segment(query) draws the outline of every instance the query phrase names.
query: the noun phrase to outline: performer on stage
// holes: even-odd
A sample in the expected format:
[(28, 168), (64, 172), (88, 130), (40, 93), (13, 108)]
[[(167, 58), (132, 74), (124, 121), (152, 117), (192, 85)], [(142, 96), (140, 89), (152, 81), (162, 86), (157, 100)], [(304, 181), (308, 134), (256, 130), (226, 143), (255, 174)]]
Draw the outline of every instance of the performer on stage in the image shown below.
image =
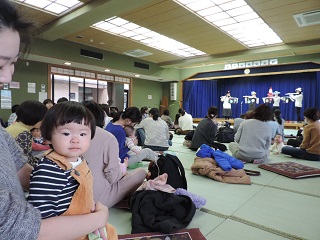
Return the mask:
[(249, 97), (250, 101), (249, 106), (249, 110), (254, 110), (256, 108), (256, 104), (260, 103), (259, 102), (259, 99), (257, 98), (256, 93), (257, 92), (253, 91), (251, 93), (250, 99)]
[(298, 122), (302, 122), (302, 119), (300, 115), (301, 110), (302, 106), (303, 96), (301, 87), (297, 87), (299, 88), (295, 89), (295, 94), (290, 94), (290, 98), (294, 100), (295, 102), (295, 107), (296, 111), (297, 119)]
[(231, 115), (232, 115), (231, 104), (229, 101), (230, 96), (231, 98), (230, 91), (229, 89), (225, 96), (221, 96), (220, 99), (221, 97), (221, 102), (223, 102), (223, 108), (222, 115), (226, 118), (224, 119), (229, 120)]
[(279, 96), (280, 92), (278, 91), (274, 91), (273, 104), (273, 112), (278, 109), (279, 111), (280, 105), (280, 101), (281, 97)]
[(264, 103), (272, 108), (273, 98), (273, 94), (272, 87), (270, 87), (268, 93), (267, 92), (267, 97), (264, 97), (263, 100)]

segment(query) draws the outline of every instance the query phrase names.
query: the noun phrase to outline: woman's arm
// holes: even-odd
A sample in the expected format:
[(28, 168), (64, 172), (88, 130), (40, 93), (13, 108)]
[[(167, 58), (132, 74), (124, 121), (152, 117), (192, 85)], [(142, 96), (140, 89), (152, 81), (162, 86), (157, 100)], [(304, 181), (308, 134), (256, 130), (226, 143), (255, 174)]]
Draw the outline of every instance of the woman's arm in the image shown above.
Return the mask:
[(33, 168), (30, 164), (26, 163), (17, 173), (22, 187), (24, 191), (29, 191), (30, 187), (30, 176), (33, 169)]
[(105, 139), (103, 158), (104, 165), (103, 172), (105, 177), (111, 185), (121, 179), (123, 175), (119, 164), (119, 149), (117, 140), (112, 134)]
[(306, 149), (308, 148), (310, 144), (311, 130), (310, 125), (306, 125), (308, 126), (305, 126), (302, 134), (303, 136), (303, 140), (300, 146), (301, 149)]
[(41, 222), (40, 232), (39, 233), (38, 240), (54, 240), (59, 239), (70, 240), (78, 238), (87, 234), (95, 231), (96, 229), (101, 228), (107, 225), (108, 217), (108, 208), (100, 203), (98, 202), (96, 205), (95, 212), (90, 214), (69, 216), (61, 216), (44, 219)]

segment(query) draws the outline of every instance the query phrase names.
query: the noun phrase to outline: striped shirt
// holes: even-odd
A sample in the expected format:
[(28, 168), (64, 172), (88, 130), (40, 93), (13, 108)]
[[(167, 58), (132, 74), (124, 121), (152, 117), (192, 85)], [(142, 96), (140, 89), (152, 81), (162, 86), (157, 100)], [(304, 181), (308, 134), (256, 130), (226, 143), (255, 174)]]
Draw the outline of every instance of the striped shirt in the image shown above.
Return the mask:
[(79, 185), (77, 181), (70, 175), (71, 170), (64, 170), (60, 168), (57, 164), (47, 158), (43, 158), (34, 169), (31, 175), (30, 188), (29, 196), (27, 200), (36, 208), (41, 211), (41, 218), (45, 218), (62, 215), (68, 208), (71, 202), (73, 196)]

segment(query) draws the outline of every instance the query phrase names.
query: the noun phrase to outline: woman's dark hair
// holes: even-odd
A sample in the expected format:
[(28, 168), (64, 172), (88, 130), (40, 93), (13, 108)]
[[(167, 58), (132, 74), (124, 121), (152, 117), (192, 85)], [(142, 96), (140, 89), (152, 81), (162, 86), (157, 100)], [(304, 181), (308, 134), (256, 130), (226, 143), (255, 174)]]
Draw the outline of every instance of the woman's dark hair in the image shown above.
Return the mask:
[(248, 110), (245, 114), (244, 120), (245, 119), (252, 119), (253, 117), (253, 110)]
[(100, 104), (100, 106), (105, 112), (109, 117), (110, 112), (109, 105), (107, 104)]
[(212, 106), (208, 108), (208, 113), (207, 117), (211, 119), (212, 119), (218, 115), (218, 108), (214, 106)]
[(58, 99), (57, 102), (58, 103), (69, 101), (66, 97), (62, 97)]
[(14, 113), (16, 112), (19, 106), (19, 104), (16, 104), (11, 107), (11, 112)]
[(148, 109), (148, 108), (149, 107), (143, 106), (145, 107), (141, 107), (140, 111), (142, 116), (144, 114), (147, 113)]
[(96, 126), (103, 128), (105, 119), (105, 113), (103, 109), (102, 109), (100, 105), (95, 102), (91, 101), (84, 101), (83, 104), (85, 107), (89, 109), (95, 118), (96, 122)]
[(139, 123), (141, 121), (142, 117), (140, 111), (137, 107), (129, 107), (124, 110), (120, 112), (119, 112), (113, 116), (113, 122), (115, 122), (119, 120), (120, 118), (123, 119), (131, 119), (129, 120), (133, 123)]
[(24, 52), (27, 52), (31, 38), (32, 34), (36, 28), (35, 27), (35, 23), (24, 19), (23, 15), (19, 12), (17, 7), (14, 4), (7, 0), (1, 0), (0, 3), (0, 33), (4, 28), (8, 28), (19, 33), (20, 39), (20, 41), (26, 43)]
[(32, 100), (28, 100), (20, 104), (16, 112), (17, 117), (16, 122), (21, 122), (26, 125), (32, 126), (43, 120), (44, 117), (47, 112), (47, 107), (42, 103), (38, 101)]
[(277, 108), (274, 112), (274, 115), (279, 125), (280, 124), (281, 125), (282, 124), (281, 111), (278, 109)]
[(180, 118), (180, 114), (176, 114), (175, 117), (174, 124), (177, 125), (178, 125), (178, 119)]
[(45, 99), (43, 102), (44, 106), (45, 105), (49, 103), (52, 103), (54, 106), (54, 102), (50, 99)]
[(163, 115), (169, 116), (170, 113), (168, 109), (166, 109), (163, 111)]
[(152, 110), (151, 108), (149, 112), (152, 116), (153, 120), (157, 121), (159, 117), (159, 109), (155, 108), (152, 108)]
[(311, 121), (316, 121), (318, 120), (320, 116), (319, 111), (317, 108), (309, 108), (304, 111), (304, 116), (307, 118), (313, 120)]
[(178, 110), (178, 113), (182, 115), (183, 117), (185, 114), (185, 110), (181, 108)]
[(87, 108), (82, 104), (77, 102), (71, 101), (65, 101), (67, 102), (62, 102), (53, 106), (53, 107), (49, 109), (42, 122), (40, 129), (42, 136), (46, 140), (51, 141), (52, 135), (56, 128), (64, 125), (68, 123), (74, 123), (81, 124), (83, 120), (85, 126), (90, 126), (91, 132), (91, 139), (94, 137), (96, 128), (95, 119), (93, 115), (88, 108)]
[(268, 121), (272, 120), (273, 113), (271, 108), (265, 104), (261, 104), (253, 110), (253, 118), (262, 121)]

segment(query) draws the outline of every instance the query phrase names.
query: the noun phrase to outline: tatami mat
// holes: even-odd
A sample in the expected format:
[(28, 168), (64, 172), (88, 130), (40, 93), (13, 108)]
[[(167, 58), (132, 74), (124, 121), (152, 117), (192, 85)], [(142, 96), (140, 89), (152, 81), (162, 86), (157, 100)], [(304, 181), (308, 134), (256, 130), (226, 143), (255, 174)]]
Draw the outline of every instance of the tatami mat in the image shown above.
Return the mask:
[[(231, 184), (221, 183), (202, 176), (198, 176), (191, 173), (190, 168), (195, 157), (195, 152), (183, 146), (184, 136), (180, 135), (174, 135), (173, 144), (169, 150), (177, 155), (183, 164), (186, 171), (186, 175), (188, 182), (188, 191), (206, 198), (207, 203), (202, 209), (197, 211), (193, 219), (188, 228), (199, 228), (204, 236), (209, 240), (221, 239), (226, 240), (253, 240), (257, 239), (261, 240), (268, 239), (274, 240), (291, 239), (305, 239), (316, 240), (320, 239), (320, 177), (301, 179), (294, 180), (259, 168), (253, 164), (245, 164), (245, 168), (260, 171), (261, 175), (251, 177), (252, 185)], [(131, 214), (129, 210), (117, 209), (111, 208), (109, 212), (110, 223), (117, 227), (118, 234), (127, 234), (131, 232)], [(314, 162), (295, 159), (284, 155), (270, 155), (270, 162), (276, 162), (293, 161), (310, 166), (320, 168), (320, 162)], [(297, 130), (289, 130), (285, 129), (286, 134), (295, 134)], [(146, 168), (149, 162), (144, 162)], [(225, 152), (230, 154), (229, 150)]]

